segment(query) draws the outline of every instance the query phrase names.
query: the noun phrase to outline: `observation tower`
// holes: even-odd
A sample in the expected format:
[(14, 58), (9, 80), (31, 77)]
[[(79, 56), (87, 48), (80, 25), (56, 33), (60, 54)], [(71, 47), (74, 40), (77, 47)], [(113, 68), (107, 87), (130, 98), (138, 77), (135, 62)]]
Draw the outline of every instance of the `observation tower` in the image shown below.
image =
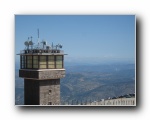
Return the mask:
[(28, 38), (28, 40), (24, 42), (25, 48), (24, 50), (21, 50), (19, 54), (16, 55), (20, 55), (20, 62), (19, 77), (25, 78), (24, 79), (24, 104), (27, 105), (59, 105), (60, 103), (60, 79), (64, 77), (65, 77), (64, 60), (64, 53), (62, 49), (61, 51), (62, 45), (58, 44), (53, 46), (53, 42), (50, 46), (47, 42), (48, 41), (42, 40), (40, 43), (39, 34), (39, 29), (38, 31), (38, 37), (37, 44), (33, 43), (32, 38), (33, 37)]

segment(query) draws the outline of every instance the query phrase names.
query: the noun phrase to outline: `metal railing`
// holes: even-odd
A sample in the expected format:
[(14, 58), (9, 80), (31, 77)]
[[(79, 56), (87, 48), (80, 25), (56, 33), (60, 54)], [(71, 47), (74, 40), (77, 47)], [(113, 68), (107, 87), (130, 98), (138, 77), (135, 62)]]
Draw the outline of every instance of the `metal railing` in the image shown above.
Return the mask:
[(20, 54), (27, 54), (40, 53), (59, 53), (63, 54), (65, 52), (62, 50), (55, 49), (51, 50), (41, 49), (36, 50), (38, 49), (34, 49), (32, 50), (22, 50), (21, 49)]

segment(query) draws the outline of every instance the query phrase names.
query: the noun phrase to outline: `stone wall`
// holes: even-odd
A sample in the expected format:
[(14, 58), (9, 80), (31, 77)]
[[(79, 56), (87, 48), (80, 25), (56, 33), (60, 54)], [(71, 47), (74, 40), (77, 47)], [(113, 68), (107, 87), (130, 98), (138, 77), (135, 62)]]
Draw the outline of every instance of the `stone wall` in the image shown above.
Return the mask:
[(40, 81), (40, 92), (39, 90), (40, 94), (39, 92), (40, 96), (40, 105), (59, 105), (60, 103), (60, 79), (56, 79), (58, 80), (52, 80)]
[(32, 70), (20, 69), (19, 72), (19, 77), (25, 78), (28, 79), (26, 78), (31, 79), (41, 80), (48, 79), (59, 79), (65, 77), (65, 69), (57, 70), (58, 69), (50, 70), (39, 70), (41, 71), (37, 70)]
[(44, 80), (37, 80), (29, 79), (25, 79), (24, 82), (24, 97), (25, 105), (59, 105), (60, 103), (60, 79), (56, 79)]

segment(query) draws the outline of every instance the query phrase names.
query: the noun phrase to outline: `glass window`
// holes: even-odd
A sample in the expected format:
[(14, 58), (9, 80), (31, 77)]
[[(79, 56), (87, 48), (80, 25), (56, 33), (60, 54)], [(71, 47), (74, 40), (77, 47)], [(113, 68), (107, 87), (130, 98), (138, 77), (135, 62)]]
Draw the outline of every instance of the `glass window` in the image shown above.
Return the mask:
[(33, 56), (33, 68), (38, 68), (38, 56)]
[(48, 68), (54, 69), (55, 67), (55, 65), (50, 65), (49, 63)]
[(27, 56), (27, 68), (32, 68), (32, 56), (30, 55), (31, 56)]
[(56, 68), (61, 69), (59, 68), (63, 68), (63, 57), (61, 56), (56, 56)]
[(48, 56), (48, 68), (53, 69), (55, 68), (55, 57), (53, 56)]
[(40, 60), (46, 60), (46, 56), (40, 56)]
[(32, 59), (32, 56), (31, 55), (26, 57), (29, 59)]
[(32, 59), (28, 59), (27, 62), (27, 64), (32, 64)]
[(21, 56), (21, 68), (26, 68), (26, 56)]
[(38, 68), (38, 65), (33, 64), (33, 68)]
[(38, 68), (46, 68), (46, 64), (44, 65), (40, 64), (40, 67)]
[(57, 59), (56, 64), (62, 64), (62, 60), (58, 60)]
[(56, 56), (57, 61), (58, 60), (62, 60), (62, 56)]
[(33, 60), (36, 59), (38, 59), (38, 56), (33, 56)]
[(27, 64), (27, 68), (32, 68), (32, 64)]
[(61, 65), (57, 64), (56, 63), (56, 68), (59, 69), (63, 68), (62, 67), (62, 63)]
[(46, 56), (40, 56), (39, 67), (40, 68), (47, 68), (46, 65)]

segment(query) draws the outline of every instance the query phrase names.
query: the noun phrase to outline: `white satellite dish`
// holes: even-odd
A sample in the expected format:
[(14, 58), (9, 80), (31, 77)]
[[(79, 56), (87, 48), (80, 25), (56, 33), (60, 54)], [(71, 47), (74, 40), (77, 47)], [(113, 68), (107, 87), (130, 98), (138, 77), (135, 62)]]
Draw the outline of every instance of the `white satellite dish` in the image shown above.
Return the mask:
[(24, 42), (25, 46), (29, 46), (29, 42), (27, 41)]
[(43, 43), (43, 45), (47, 45), (47, 42), (43, 40), (41, 43)]
[(60, 43), (59, 48), (62, 48), (62, 45)]
[(30, 42), (29, 40), (29, 45), (33, 45), (32, 39)]
[(62, 48), (62, 45), (60, 44), (58, 44), (57, 47)]
[(47, 45), (47, 43), (48, 42), (44, 41), (44, 45)]

